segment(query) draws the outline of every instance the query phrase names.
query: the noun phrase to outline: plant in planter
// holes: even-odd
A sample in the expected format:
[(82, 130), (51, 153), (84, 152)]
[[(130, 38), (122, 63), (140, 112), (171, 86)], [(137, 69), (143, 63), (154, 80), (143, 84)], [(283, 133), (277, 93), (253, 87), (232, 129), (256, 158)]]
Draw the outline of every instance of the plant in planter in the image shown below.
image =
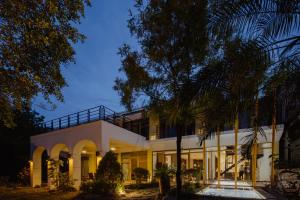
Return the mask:
[(183, 172), (184, 177), (183, 175), (184, 181), (186, 183), (199, 183), (201, 179), (202, 170), (196, 169), (188, 169)]
[(143, 168), (138, 167), (134, 169), (133, 170), (134, 175), (136, 182), (136, 184), (141, 184), (142, 182), (142, 180), (147, 180), (148, 176), (149, 176), (149, 172), (148, 170)]
[(48, 173), (48, 177), (50, 180), (50, 190), (72, 191), (74, 191), (75, 190), (74, 185), (74, 181), (70, 178), (68, 173), (64, 173), (60, 172), (59, 167), (63, 165), (63, 162), (60, 160), (49, 159), (48, 161), (49, 163)]
[(173, 175), (177, 172), (175, 170), (171, 169), (166, 165), (163, 165), (155, 171), (155, 177), (158, 178), (159, 186), (160, 193), (163, 195), (167, 194), (170, 190), (170, 177), (175, 176)]

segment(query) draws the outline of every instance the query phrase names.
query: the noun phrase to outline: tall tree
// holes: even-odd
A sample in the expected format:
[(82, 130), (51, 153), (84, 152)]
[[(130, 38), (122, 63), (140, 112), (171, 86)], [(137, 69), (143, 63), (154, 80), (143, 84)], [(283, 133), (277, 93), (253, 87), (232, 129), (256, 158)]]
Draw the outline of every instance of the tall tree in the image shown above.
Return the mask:
[[(300, 0), (294, 0), (290, 1), (282, 0), (256, 0), (242, 1), (244, 0), (230, 1), (223, 0), (219, 1), (212, 1), (212, 11), (210, 19), (210, 30), (219, 35), (224, 36), (224, 33), (233, 32), (244, 38), (250, 39), (251, 38), (256, 40), (265, 51), (269, 53), (274, 61), (270, 66), (270, 72), (274, 72), (269, 75), (272, 84), (266, 85), (265, 88), (270, 91), (273, 100), (272, 131), (272, 171), (271, 180), (274, 184), (274, 152), (276, 125), (276, 120), (277, 114), (276, 109), (278, 106), (276, 105), (278, 93), (278, 88), (281, 88), (280, 94), (289, 93), (289, 89), (285, 87), (285, 83), (279, 80), (275, 80), (279, 77), (285, 76), (286, 72), (281, 70), (282, 65), (286, 65), (287, 63), (292, 66), (296, 64), (299, 69), (300, 55), (300, 25), (299, 21), (300, 17)], [(290, 121), (297, 121), (299, 114), (295, 114)], [(295, 81), (294, 79), (294, 83), (290, 83), (293, 89)], [(284, 109), (285, 115), (287, 115), (288, 111)], [(293, 103), (298, 100), (292, 99)], [(279, 104), (284, 105), (284, 101)], [(279, 73), (283, 73), (283, 75), (278, 75)], [(294, 71), (293, 73), (298, 73)]]
[(75, 24), (80, 22), (81, 17), (84, 16), (84, 9), (85, 5), (90, 5), (89, 0), (81, 0), (67, 1), (61, 0), (53, 1), (49, 0), (41, 1), (0, 0), (0, 5), (0, 119), (5, 125), (10, 127), (14, 125), (12, 113), (14, 108), (21, 109), (22, 105), (29, 107), (32, 98), (38, 94), (42, 94), (47, 101), (50, 102), (50, 97), (53, 96), (60, 101), (64, 100), (60, 90), (66, 83), (61, 73), (60, 67), (74, 61), (75, 52), (72, 45), (79, 41), (83, 41), (85, 36), (78, 32)]
[[(251, 41), (246, 42), (239, 39), (224, 42), (224, 50), (219, 58), (210, 62), (200, 73), (199, 78), (200, 90), (198, 98), (204, 100), (205, 103), (201, 103), (204, 108), (204, 112), (208, 127), (216, 130), (223, 125), (230, 124), (234, 127), (235, 137), (235, 143), (234, 147), (235, 155), (235, 187), (237, 187), (237, 164), (238, 140), (239, 118), (242, 113), (250, 110), (254, 98), (257, 94), (257, 86), (264, 77), (267, 67), (267, 57), (265, 57), (265, 53), (259, 48), (255, 42)], [(208, 96), (207, 100), (204, 99), (207, 94)]]
[(115, 88), (121, 96), (121, 102), (130, 110), (142, 98), (147, 101), (150, 109), (166, 119), (172, 124), (176, 126), (177, 142), (177, 170), (176, 174), (177, 192), (177, 198), (180, 199), (181, 185), (181, 140), (183, 132), (183, 127), (190, 122), (194, 117), (191, 107), (191, 101), (194, 95), (193, 82), (193, 77), (200, 69), (207, 52), (207, 45), (208, 41), (206, 32), (207, 16), (207, 1), (188, 0), (183, 4), (178, 0), (153, 0), (149, 1), (137, 1), (136, 6), (137, 14), (132, 14), (128, 24), (131, 32), (137, 39), (140, 45), (140, 51), (133, 51), (128, 45), (124, 45), (120, 50), (120, 54), (122, 58), (122, 65), (121, 70), (126, 74), (126, 79), (117, 78)]

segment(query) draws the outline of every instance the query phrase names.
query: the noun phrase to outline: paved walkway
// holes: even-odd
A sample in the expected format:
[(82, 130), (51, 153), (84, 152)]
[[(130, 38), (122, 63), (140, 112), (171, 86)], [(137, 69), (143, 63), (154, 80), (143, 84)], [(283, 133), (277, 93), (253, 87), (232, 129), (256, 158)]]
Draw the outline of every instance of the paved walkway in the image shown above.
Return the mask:
[(197, 194), (209, 197), (229, 198), (240, 199), (264, 199), (273, 200), (277, 199), (276, 197), (268, 193), (261, 189), (255, 189), (248, 183), (244, 181), (239, 181), (237, 182), (238, 188), (234, 190), (234, 181), (230, 180), (221, 180), (220, 183), (220, 188), (217, 188), (217, 181), (212, 182), (212, 185), (210, 185), (199, 192)]

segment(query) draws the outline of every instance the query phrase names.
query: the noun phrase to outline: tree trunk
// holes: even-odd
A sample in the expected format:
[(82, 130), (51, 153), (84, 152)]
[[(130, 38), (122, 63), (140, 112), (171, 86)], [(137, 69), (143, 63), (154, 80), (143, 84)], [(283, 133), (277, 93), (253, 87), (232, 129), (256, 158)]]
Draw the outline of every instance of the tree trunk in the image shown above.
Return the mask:
[(182, 184), (181, 183), (181, 147), (182, 133), (182, 129), (178, 127), (176, 144), (177, 146), (176, 150), (177, 158), (177, 163), (176, 180), (176, 199), (179, 200), (180, 198)]
[(276, 89), (274, 89), (273, 94), (273, 107), (272, 124), (272, 149), (271, 166), (271, 185), (274, 186), (275, 184), (275, 165), (274, 167), (275, 160), (274, 155), (275, 157), (275, 142), (276, 126)]
[(258, 124), (258, 108), (259, 104), (258, 99), (258, 93), (256, 96), (255, 108), (255, 112), (254, 131), (254, 138), (252, 152), (252, 186), (255, 187), (256, 187), (256, 171), (257, 155), (257, 140)]
[(235, 137), (234, 154), (235, 165), (234, 170), (234, 188), (237, 189), (237, 184), (238, 172), (237, 168), (238, 166), (237, 164), (238, 160), (237, 162), (238, 146), (238, 136), (239, 124), (238, 113), (236, 113), (234, 121), (234, 129)]
[(218, 169), (217, 173), (218, 177), (217, 176), (218, 180), (218, 188), (220, 188), (220, 165), (221, 167), (220, 162), (221, 157), (220, 154), (220, 131), (218, 126), (217, 128), (217, 142), (218, 148), (217, 146), (218, 161), (217, 165)]
[(206, 139), (204, 139), (203, 142), (203, 185), (207, 184), (206, 183), (207, 176), (205, 175), (207, 175), (206, 172)]

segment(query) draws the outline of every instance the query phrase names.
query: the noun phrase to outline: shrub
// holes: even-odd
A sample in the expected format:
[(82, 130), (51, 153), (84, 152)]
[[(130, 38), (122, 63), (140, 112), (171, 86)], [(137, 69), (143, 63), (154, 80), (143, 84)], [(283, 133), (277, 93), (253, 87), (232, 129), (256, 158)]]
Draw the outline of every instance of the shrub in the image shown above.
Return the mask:
[(58, 183), (59, 181), (58, 190), (60, 190), (66, 192), (71, 191), (75, 191), (76, 189), (74, 187), (74, 181), (71, 179), (70, 178), (68, 173), (59, 173), (59, 179)]
[(8, 186), (9, 184), (9, 177), (7, 176), (0, 176), (0, 186)]
[(108, 152), (107, 152), (100, 162), (99, 166), (97, 170), (96, 176), (96, 180), (100, 180), (104, 181), (108, 183), (112, 183), (113, 184), (122, 182), (123, 176), (120, 163), (117, 161), (117, 157), (115, 153), (111, 151), (110, 151)]
[(133, 170), (134, 176), (136, 180), (136, 184), (141, 184), (142, 180), (147, 180), (147, 179), (149, 175), (149, 173), (147, 169), (141, 168), (137, 167), (139, 168), (136, 168)]
[(201, 171), (202, 170), (196, 169), (188, 169), (183, 172), (183, 176), (184, 182), (190, 183), (191, 182), (195, 183), (199, 183), (201, 179), (202, 174)]
[(120, 193), (125, 190), (122, 184), (123, 175), (121, 169), (121, 165), (118, 163), (117, 158), (114, 152), (110, 151), (109, 151), (104, 156), (99, 164), (96, 175), (96, 180), (85, 182), (87, 183), (82, 183), (80, 190), (85, 193), (89, 193), (105, 195), (115, 195), (116, 193)]
[(22, 185), (26, 186), (30, 185), (30, 168), (27, 164), (25, 167), (21, 169), (17, 176), (17, 182)]

